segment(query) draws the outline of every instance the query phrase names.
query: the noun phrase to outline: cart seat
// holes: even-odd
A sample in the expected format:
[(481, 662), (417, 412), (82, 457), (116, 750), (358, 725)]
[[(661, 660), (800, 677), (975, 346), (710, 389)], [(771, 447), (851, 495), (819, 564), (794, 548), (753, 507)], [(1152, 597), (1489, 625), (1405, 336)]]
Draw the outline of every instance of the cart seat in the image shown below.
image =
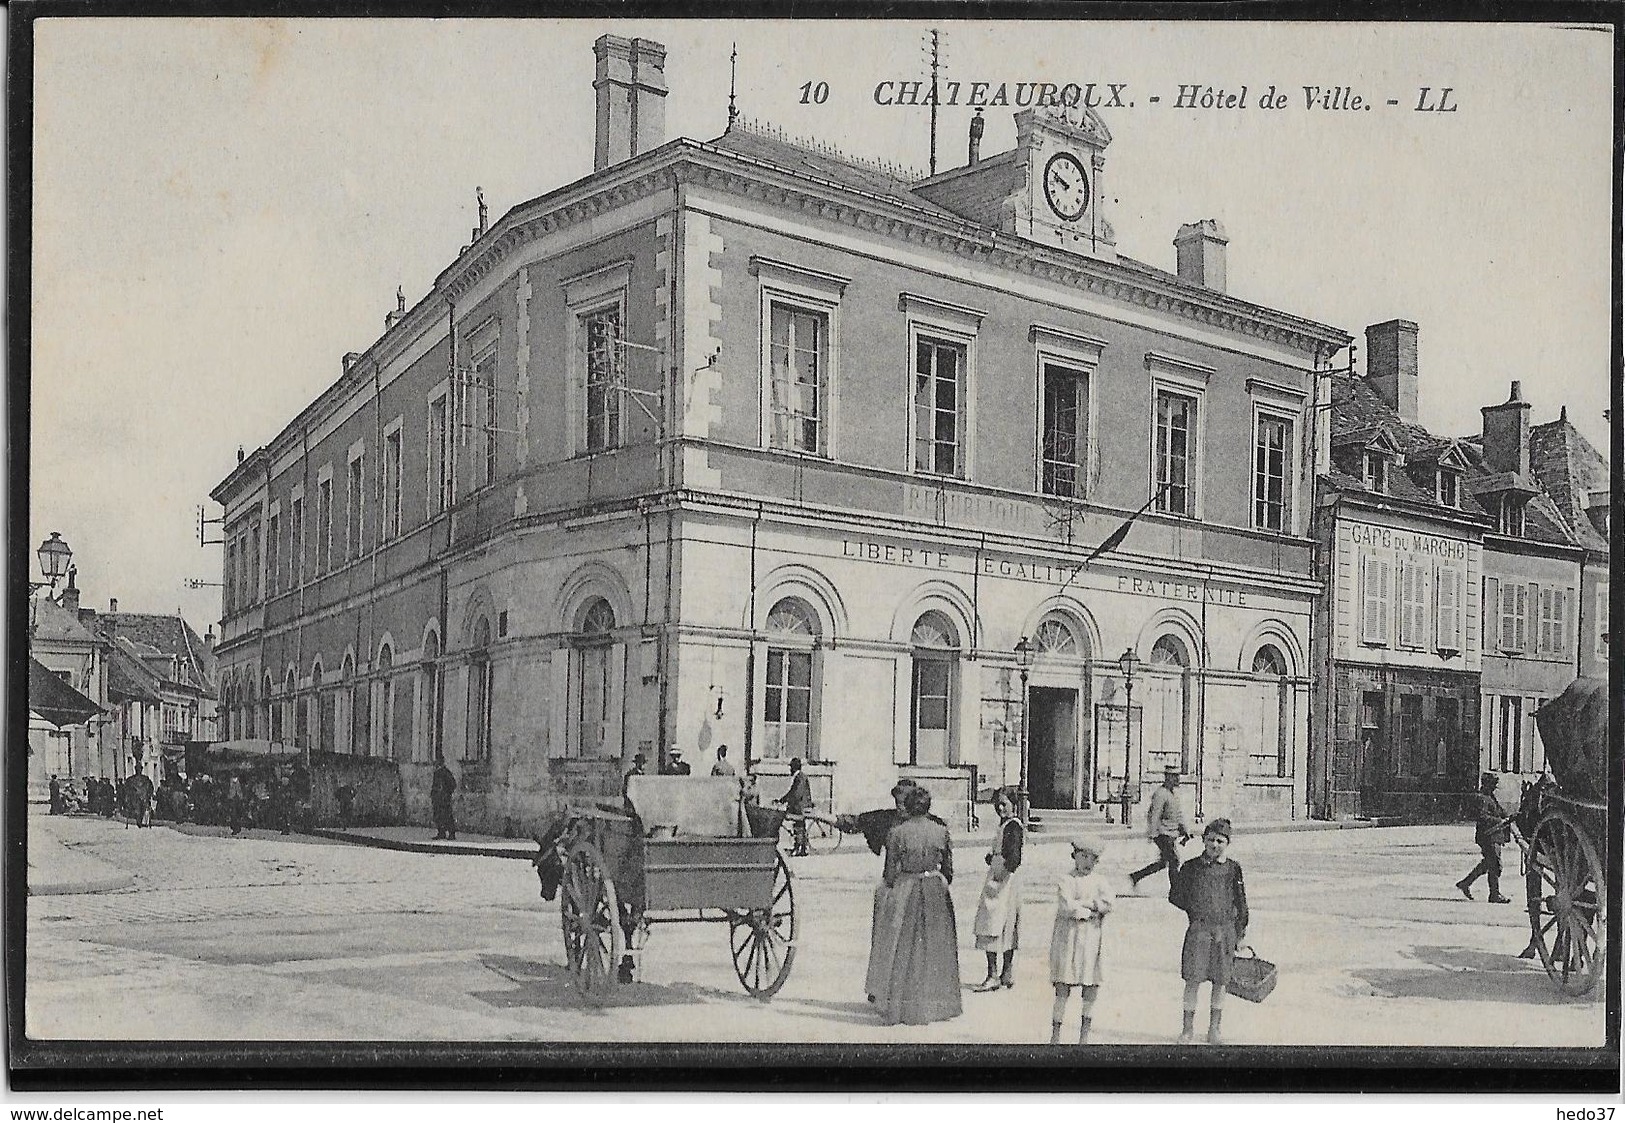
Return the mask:
[(676, 837), (711, 837), (732, 838), (741, 837), (740, 781), (734, 777), (634, 775), (628, 778), (626, 796), (647, 833), (664, 828), (675, 828)]

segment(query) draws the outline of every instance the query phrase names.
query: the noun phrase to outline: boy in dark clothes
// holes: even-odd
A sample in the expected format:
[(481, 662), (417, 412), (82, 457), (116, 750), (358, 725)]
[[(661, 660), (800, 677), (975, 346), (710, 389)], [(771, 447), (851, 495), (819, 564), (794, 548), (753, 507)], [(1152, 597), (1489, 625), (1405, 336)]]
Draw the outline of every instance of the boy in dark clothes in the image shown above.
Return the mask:
[(1231, 821), (1221, 818), (1208, 823), (1203, 832), (1204, 853), (1181, 866), (1170, 889), (1170, 902), (1187, 913), (1189, 925), (1182, 948), (1181, 976), (1184, 982), (1180, 1044), (1189, 1044), (1193, 1040), (1195, 1011), (1202, 982), (1211, 982), (1208, 1044), (1219, 1045), (1223, 1000), (1231, 973), (1236, 948), (1244, 936), (1250, 918), (1241, 866), (1224, 856), (1231, 838)]
[(1509, 903), (1510, 899), (1501, 894), (1499, 881), (1502, 870), (1501, 848), (1510, 838), (1510, 824), (1512, 820), (1494, 794), (1499, 781), (1493, 773), (1484, 773), (1481, 779), (1480, 790), (1475, 799), (1475, 839), (1482, 856), (1480, 861), (1464, 879), (1455, 884), (1467, 899), (1473, 899), (1471, 886), (1480, 876), (1487, 875), (1491, 903)]

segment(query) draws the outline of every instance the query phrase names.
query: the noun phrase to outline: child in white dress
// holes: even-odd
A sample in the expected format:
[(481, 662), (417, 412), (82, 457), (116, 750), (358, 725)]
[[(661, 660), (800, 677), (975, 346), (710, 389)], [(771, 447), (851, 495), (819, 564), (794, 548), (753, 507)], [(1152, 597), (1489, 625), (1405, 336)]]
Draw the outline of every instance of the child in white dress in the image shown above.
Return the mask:
[(1072, 840), (1073, 870), (1059, 882), (1055, 919), (1050, 954), (1050, 972), (1054, 990), (1051, 1044), (1059, 1044), (1066, 1007), (1073, 986), (1081, 988), (1082, 1017), (1078, 1044), (1087, 1044), (1092, 1022), (1091, 1016), (1102, 976), (1101, 957), (1104, 917), (1113, 909), (1114, 891), (1103, 873), (1096, 870), (1100, 855), (1097, 846), (1082, 838)]

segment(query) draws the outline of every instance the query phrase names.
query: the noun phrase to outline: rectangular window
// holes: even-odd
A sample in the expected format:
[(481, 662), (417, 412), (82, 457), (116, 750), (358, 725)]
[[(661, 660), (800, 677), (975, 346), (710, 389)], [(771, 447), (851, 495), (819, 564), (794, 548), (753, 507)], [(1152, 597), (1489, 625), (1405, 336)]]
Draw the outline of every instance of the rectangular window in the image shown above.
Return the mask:
[(1525, 503), (1521, 498), (1511, 495), (1504, 495), (1502, 499), (1500, 508), (1499, 529), (1504, 535), (1522, 537), (1525, 531)]
[(429, 402), (426, 446), (428, 470), (427, 486), (428, 504), (428, 515), (432, 517), (444, 511), (447, 504), (447, 463), (448, 437), (447, 394), (441, 393)]
[(1495, 733), (1496, 761), (1499, 772), (1521, 772), (1523, 763), (1523, 700), (1520, 696), (1500, 696)]
[(1400, 578), (1399, 644), (1403, 647), (1419, 649), (1426, 645), (1427, 595), (1426, 568), (1422, 564), (1400, 561), (1398, 565)]
[(921, 334), (915, 340), (914, 397), (914, 466), (916, 471), (945, 475), (962, 475), (964, 471), (965, 399), (968, 349), (964, 344)]
[(385, 435), (383, 453), (383, 534), (386, 539), (396, 537), (400, 532), (402, 471), (401, 454), (401, 432), (399, 426)]
[(1284, 418), (1263, 416), (1258, 419), (1255, 438), (1253, 519), (1255, 528), (1283, 532), (1289, 529), (1287, 491), (1290, 474), (1290, 453), (1292, 442), (1292, 423)]
[(225, 553), (225, 570), (223, 584), (223, 610), (226, 615), (235, 613), (238, 562), (237, 555), (237, 541), (228, 541)]
[(1462, 615), (1459, 572), (1455, 566), (1441, 564), (1436, 571), (1435, 580), (1437, 612), (1436, 617), (1436, 645), (1438, 650), (1454, 652), (1462, 649), (1461, 629)]
[(496, 431), (497, 424), (496, 349), (493, 344), (475, 362), (465, 396), (467, 425), (473, 426), (474, 459), (476, 467), (475, 489), (494, 483), (496, 471)]
[(1043, 417), (1041, 443), (1041, 491), (1048, 495), (1081, 498), (1087, 494), (1089, 387), (1088, 373), (1046, 361), (1042, 368)]
[(260, 575), (260, 562), (259, 549), (260, 527), (257, 521), (249, 526), (245, 541), (248, 557), (246, 576), (247, 586), (247, 601), (251, 604), (259, 601)]
[(332, 559), (332, 517), (333, 513), (332, 496), (333, 491), (331, 478), (319, 480), (318, 487), (316, 513), (316, 556), (315, 569), (317, 573), (325, 573), (330, 567)]
[(1195, 431), (1197, 404), (1195, 398), (1159, 389), (1156, 396), (1155, 441), (1156, 482), (1158, 489), (1157, 509), (1171, 514), (1195, 516)]
[(266, 535), (266, 586), (268, 595), (276, 595), (281, 589), (280, 561), (280, 512), (274, 511), (268, 516)]
[(769, 446), (816, 454), (827, 452), (825, 417), (828, 399), (829, 319), (827, 313), (775, 301), (770, 301), (769, 372)]
[(584, 348), (586, 451), (593, 452), (609, 449), (620, 444), (620, 390), (624, 357), (621, 345), (621, 314), (618, 305), (582, 315), (579, 319)]
[(812, 651), (769, 648), (768, 653), (764, 714), (766, 724), (765, 755), (771, 758), (801, 757), (815, 759), (810, 741), (812, 698)]
[(346, 557), (352, 560), (360, 557), (363, 549), (363, 533), (364, 457), (358, 456), (349, 461), (346, 490)]
[(1362, 642), (1373, 645), (1387, 646), (1391, 634), (1390, 613), (1393, 562), (1373, 554), (1366, 554), (1362, 560), (1361, 595)]
[[(1431, 771), (1432, 755), (1431, 747), (1422, 745), (1422, 697), (1416, 694), (1400, 694), (1397, 724), (1399, 774), (1409, 776)], [(1427, 763), (1426, 770), (1421, 767), (1424, 759)]]
[(1441, 505), (1454, 508), (1459, 506), (1459, 479), (1456, 473), (1441, 468), (1438, 472), (1437, 491), (1437, 498)]
[(291, 587), (296, 588), (302, 584), (305, 578), (305, 523), (303, 497), (297, 494), (292, 497), (290, 504), (290, 548), (289, 552)]
[(1387, 477), (1388, 463), (1386, 457), (1379, 453), (1369, 451), (1364, 454), (1363, 462), (1364, 484), (1368, 490), (1384, 494), (1387, 490)]

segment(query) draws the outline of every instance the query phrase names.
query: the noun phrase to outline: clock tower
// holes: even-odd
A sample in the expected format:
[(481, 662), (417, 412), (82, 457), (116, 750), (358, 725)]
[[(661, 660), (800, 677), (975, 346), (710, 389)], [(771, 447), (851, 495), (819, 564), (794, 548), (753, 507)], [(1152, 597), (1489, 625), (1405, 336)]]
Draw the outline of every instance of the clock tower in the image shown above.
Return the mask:
[(1104, 188), (1105, 150), (1112, 136), (1098, 113), (1086, 107), (1041, 110), (1028, 108), (1014, 115), (1017, 128), (1016, 163), (1024, 169), (1024, 185), (1008, 201), (1011, 233), (1088, 256), (1108, 260), (1116, 259), (1115, 234), (1105, 214), (1108, 197)]

